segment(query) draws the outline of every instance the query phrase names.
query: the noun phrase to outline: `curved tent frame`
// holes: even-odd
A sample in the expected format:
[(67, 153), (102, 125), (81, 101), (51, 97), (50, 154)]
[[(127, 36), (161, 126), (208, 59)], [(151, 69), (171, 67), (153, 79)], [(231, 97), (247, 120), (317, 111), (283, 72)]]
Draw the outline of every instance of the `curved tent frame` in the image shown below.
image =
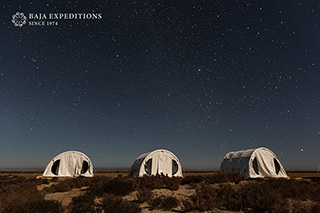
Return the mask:
[(139, 156), (134, 162), (131, 168), (129, 175), (129, 177), (135, 178), (137, 177), (141, 177), (145, 175), (162, 175), (160, 174), (166, 175), (170, 177), (182, 177), (182, 167), (178, 158), (171, 152), (167, 150), (163, 149), (159, 149), (148, 153), (145, 153)]
[(93, 175), (93, 166), (92, 162), (88, 156), (81, 152), (77, 151), (67, 151), (62, 153), (61, 153), (53, 158), (48, 164), (43, 174), (43, 177), (79, 177), (77, 176), (92, 177)]
[(263, 147), (255, 149), (243, 150), (234, 152), (230, 152), (225, 155), (221, 163), (220, 168), (220, 172), (227, 174), (238, 173), (242, 175), (247, 178), (252, 178), (275, 177), (280, 177), (284, 178), (288, 177), (285, 170), (276, 155), (270, 150)]

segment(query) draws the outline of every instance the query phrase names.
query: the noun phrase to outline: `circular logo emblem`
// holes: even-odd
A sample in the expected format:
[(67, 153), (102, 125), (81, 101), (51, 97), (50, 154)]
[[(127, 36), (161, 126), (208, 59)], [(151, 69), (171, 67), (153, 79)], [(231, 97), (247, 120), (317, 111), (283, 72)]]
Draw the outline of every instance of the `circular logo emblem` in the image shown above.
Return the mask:
[(12, 14), (12, 24), (13, 22), (14, 26), (19, 27), (21, 27), (26, 24), (27, 17), (23, 14), (25, 13), (16, 12), (13, 16)]

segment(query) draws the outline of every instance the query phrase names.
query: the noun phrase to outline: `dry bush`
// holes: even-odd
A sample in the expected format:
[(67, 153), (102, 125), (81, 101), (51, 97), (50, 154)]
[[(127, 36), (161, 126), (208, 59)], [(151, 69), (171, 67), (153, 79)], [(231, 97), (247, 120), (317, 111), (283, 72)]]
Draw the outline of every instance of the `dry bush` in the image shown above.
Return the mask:
[(310, 182), (302, 180), (296, 180), (276, 179), (266, 179), (268, 180), (263, 180), (262, 183), (265, 184), (269, 185), (280, 193), (283, 198), (290, 198), (298, 200), (307, 200), (320, 201), (320, 182)]
[(152, 210), (156, 209), (160, 209), (160, 208), (162, 201), (162, 197), (155, 197), (157, 198), (150, 199), (148, 202), (149, 208)]
[(44, 190), (49, 193), (62, 192), (70, 191), (72, 188), (70, 184), (65, 180), (57, 184), (54, 184), (49, 187), (45, 188)]
[(181, 180), (181, 185), (190, 184), (199, 183), (203, 181), (204, 180), (204, 176), (200, 175), (190, 175), (185, 177), (184, 177), (182, 181)]
[(112, 180), (108, 181), (102, 186), (103, 188), (104, 193), (113, 194), (119, 196), (124, 196), (132, 192), (133, 190), (132, 182), (125, 178), (119, 177), (117, 177)]
[(35, 188), (41, 182), (36, 180), (30, 182), (17, 185), (9, 185), (1, 188), (0, 193), (0, 212), (24, 212), (28, 213), (39, 212), (61, 212), (62, 208), (60, 203), (56, 201), (50, 201), (44, 200), (44, 195)]
[(89, 185), (89, 192), (94, 195), (98, 197), (101, 197), (104, 193), (113, 194), (119, 196), (124, 196), (132, 192), (133, 190), (133, 186), (132, 181), (127, 178), (119, 177), (112, 179), (104, 177), (100, 177), (93, 182)]
[(176, 177), (168, 178), (170, 177), (165, 177), (164, 180), (164, 184), (165, 188), (167, 188), (173, 191), (177, 191), (179, 189), (181, 181), (182, 181), (182, 178)]
[(159, 175), (155, 176), (145, 176), (137, 178), (133, 180), (133, 186), (135, 190), (138, 190), (142, 188), (146, 188), (151, 190), (156, 189), (167, 188), (175, 191), (179, 189), (180, 183), (182, 179), (183, 178), (175, 177), (170, 177), (162, 175)]
[(220, 200), (218, 200), (217, 193), (217, 191), (212, 187), (203, 185), (199, 188), (197, 188), (195, 193), (191, 198), (192, 203), (192, 207), (190, 207), (191, 203), (191, 201), (188, 205), (190, 206), (187, 208), (196, 209), (202, 211), (208, 211), (213, 209), (216, 208), (222, 207), (222, 204), (220, 207)]
[(220, 183), (232, 182), (236, 183), (236, 184), (245, 179), (244, 177), (238, 174), (225, 174), (219, 173), (221, 174), (209, 175), (193, 175), (187, 176), (181, 181), (181, 185), (188, 184), (205, 183), (209, 184)]
[(311, 208), (311, 212), (320, 212), (320, 202), (318, 202), (314, 204)]
[(172, 208), (176, 208), (180, 203), (180, 201), (176, 198), (172, 196), (166, 196), (162, 197), (158, 197), (151, 199), (148, 201), (149, 207), (152, 210), (156, 209), (160, 209), (168, 211), (174, 209)]
[(282, 197), (274, 190), (270, 187), (262, 184), (256, 185), (253, 187), (248, 184), (240, 186), (236, 186), (229, 184), (223, 184), (218, 187), (214, 187), (203, 185), (197, 189), (195, 194), (192, 198), (193, 206), (188, 208), (204, 211), (212, 210), (216, 208), (220, 209), (224, 208), (228, 210), (235, 211), (250, 209), (254, 209), (255, 212), (273, 212), (278, 209), (282, 208), (286, 203)]
[(126, 201), (119, 197), (117, 197), (114, 195), (109, 194), (105, 194), (103, 197), (103, 200), (101, 205), (102, 209), (105, 213), (137, 213), (141, 212), (141, 210), (138, 204)]
[(100, 197), (104, 194), (104, 190), (103, 186), (109, 181), (111, 180), (111, 178), (103, 177), (94, 177), (94, 181), (91, 182), (89, 186), (89, 192), (94, 195), (98, 197)]
[(132, 180), (133, 181), (133, 185), (135, 190), (138, 190), (142, 188), (146, 188), (151, 190), (155, 189), (159, 189), (163, 187), (164, 186), (164, 182), (163, 178), (160, 177), (162, 176), (146, 176), (145, 174), (145, 176), (137, 178)]
[[(234, 211), (269, 212), (290, 212), (290, 204), (289, 200), (299, 201), (308, 200), (315, 203), (319, 203), (320, 193), (319, 183), (315, 183), (303, 181), (280, 179), (265, 179), (261, 180), (251, 181), (245, 184), (236, 184), (238, 185), (224, 183), (213, 187), (206, 184), (202, 184), (197, 188), (195, 193), (192, 197), (190, 202), (183, 202), (183, 205), (186, 210), (191, 209), (195, 209), (201, 211), (205, 211), (212, 210), (216, 208)], [(292, 207), (293, 211), (300, 212), (314, 212), (320, 205), (298, 205), (293, 202)]]
[(168, 211), (172, 209), (177, 207), (180, 203), (180, 201), (176, 198), (172, 196), (167, 196), (163, 198), (162, 201), (161, 206), (160, 206), (162, 210), (164, 210)]
[(41, 179), (41, 184), (49, 184), (50, 182), (50, 180), (48, 179)]
[(88, 193), (86, 193), (86, 194), (75, 197), (72, 198), (72, 202), (70, 206), (71, 211), (69, 212), (76, 213), (81, 212), (92, 213), (96, 213), (101, 212), (101, 209), (95, 207), (95, 203), (94, 201), (95, 197), (92, 195)]
[(34, 179), (28, 179), (22, 176), (17, 176), (13, 175), (15, 176), (9, 175), (2, 175), (4, 176), (0, 176), (0, 189), (3, 185), (4, 186), (12, 184), (14, 185), (28, 182), (33, 181), (34, 183)]
[(182, 207), (181, 207), (184, 213), (185, 212), (193, 211), (195, 207), (193, 203), (191, 201), (187, 200), (182, 200), (181, 203), (182, 203)]
[(52, 193), (59, 192), (64, 192), (69, 191), (74, 188), (80, 188), (84, 186), (88, 186), (94, 182), (95, 180), (95, 178), (79, 177), (77, 178), (62, 180), (57, 184), (55, 184), (46, 189), (46, 192)]
[(137, 196), (137, 200), (140, 202), (147, 202), (153, 197), (153, 193), (150, 189), (146, 189), (145, 188), (138, 190)]

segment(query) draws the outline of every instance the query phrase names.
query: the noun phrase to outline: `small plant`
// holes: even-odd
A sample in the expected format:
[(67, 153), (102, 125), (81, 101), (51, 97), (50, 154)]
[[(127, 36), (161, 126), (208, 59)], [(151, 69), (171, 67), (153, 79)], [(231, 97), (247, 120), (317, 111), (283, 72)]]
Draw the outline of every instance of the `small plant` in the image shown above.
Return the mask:
[(193, 203), (188, 200), (183, 200), (181, 201), (182, 203), (182, 210), (185, 212), (193, 211), (195, 208), (193, 204)]
[(86, 194), (76, 197), (72, 198), (71, 208), (71, 212), (74, 213), (80, 212), (93, 213), (101, 212), (101, 210), (100, 209), (95, 207), (94, 198), (96, 198), (92, 195), (87, 193)]
[(180, 186), (180, 182), (182, 181), (182, 178), (174, 177), (170, 178), (166, 177), (165, 179), (164, 177), (164, 183), (166, 187), (167, 188), (173, 191), (177, 191), (178, 190)]
[(161, 204), (163, 199), (160, 197), (155, 197), (157, 198), (150, 199), (148, 202), (148, 204), (151, 210), (158, 209), (160, 209)]
[(162, 175), (159, 175), (155, 176), (144, 176), (133, 180), (133, 186), (135, 190), (139, 190), (141, 188), (146, 188), (151, 190), (156, 189), (167, 188), (171, 190), (178, 190), (181, 182), (182, 178), (176, 177), (170, 177)]
[(161, 205), (161, 209), (169, 211), (170, 210), (177, 207), (180, 203), (180, 201), (176, 198), (172, 196), (166, 196), (168, 197), (164, 197), (162, 200)]
[(133, 190), (133, 188), (132, 183), (124, 178), (114, 178), (114, 179), (107, 182), (103, 185), (103, 190), (105, 193), (112, 194), (119, 196), (124, 196), (132, 192)]
[(102, 210), (106, 213), (140, 213), (141, 211), (141, 210), (138, 204), (126, 201), (119, 197), (114, 196), (116, 195), (105, 194), (103, 197), (102, 206), (101, 204)]
[(0, 193), (0, 212), (23, 212), (27, 213), (36, 212), (61, 212), (62, 208), (60, 203), (56, 201), (52, 201), (44, 200), (44, 195), (38, 191), (36, 187), (39, 183), (39, 180), (33, 180), (20, 184), (12, 184), (1, 188)]
[(220, 174), (210, 175), (202, 175), (204, 176), (198, 175), (194, 175), (186, 176), (181, 182), (182, 185), (187, 184), (205, 183), (209, 184), (220, 183), (235, 182), (233, 183), (237, 184), (241, 181), (246, 179), (242, 176), (238, 174), (222, 174), (218, 173)]
[(151, 199), (148, 203), (151, 210), (158, 209), (160, 209), (168, 211), (178, 206), (180, 202), (177, 198), (170, 196), (167, 196), (163, 197), (159, 197)]
[(41, 179), (41, 184), (49, 184), (50, 182), (50, 180), (46, 179)]
[(64, 181), (61, 182), (57, 184), (54, 184), (47, 188), (46, 187), (46, 191), (50, 193), (61, 192), (66, 192), (71, 190), (72, 188), (68, 182)]
[(140, 202), (148, 202), (151, 198), (152, 200), (153, 195), (152, 191), (150, 189), (146, 189), (144, 188), (140, 190), (138, 190), (137, 195), (137, 200)]

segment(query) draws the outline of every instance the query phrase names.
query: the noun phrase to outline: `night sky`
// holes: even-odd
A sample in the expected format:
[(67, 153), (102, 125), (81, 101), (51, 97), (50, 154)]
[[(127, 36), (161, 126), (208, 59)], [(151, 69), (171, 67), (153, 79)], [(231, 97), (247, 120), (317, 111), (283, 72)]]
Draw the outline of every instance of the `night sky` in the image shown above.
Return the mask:
[[(320, 163), (319, 151), (320, 147), (320, 28), (320, 2), (315, 0), (309, 1), (157, 1), (137, 1), (112, 1), (1, 1), (0, 14), (0, 168), (44, 168), (51, 158), (63, 151), (78, 150), (87, 154), (95, 166), (104, 168), (129, 167), (140, 154), (159, 148), (169, 149), (179, 157), (183, 167), (191, 169), (218, 169), (223, 156), (230, 151), (264, 146), (274, 151), (287, 170), (318, 170)], [(102, 20), (59, 20), (59, 26), (31, 26), (15, 27), (11, 21), (12, 17), (16, 12), (33, 13), (102, 13)]]

